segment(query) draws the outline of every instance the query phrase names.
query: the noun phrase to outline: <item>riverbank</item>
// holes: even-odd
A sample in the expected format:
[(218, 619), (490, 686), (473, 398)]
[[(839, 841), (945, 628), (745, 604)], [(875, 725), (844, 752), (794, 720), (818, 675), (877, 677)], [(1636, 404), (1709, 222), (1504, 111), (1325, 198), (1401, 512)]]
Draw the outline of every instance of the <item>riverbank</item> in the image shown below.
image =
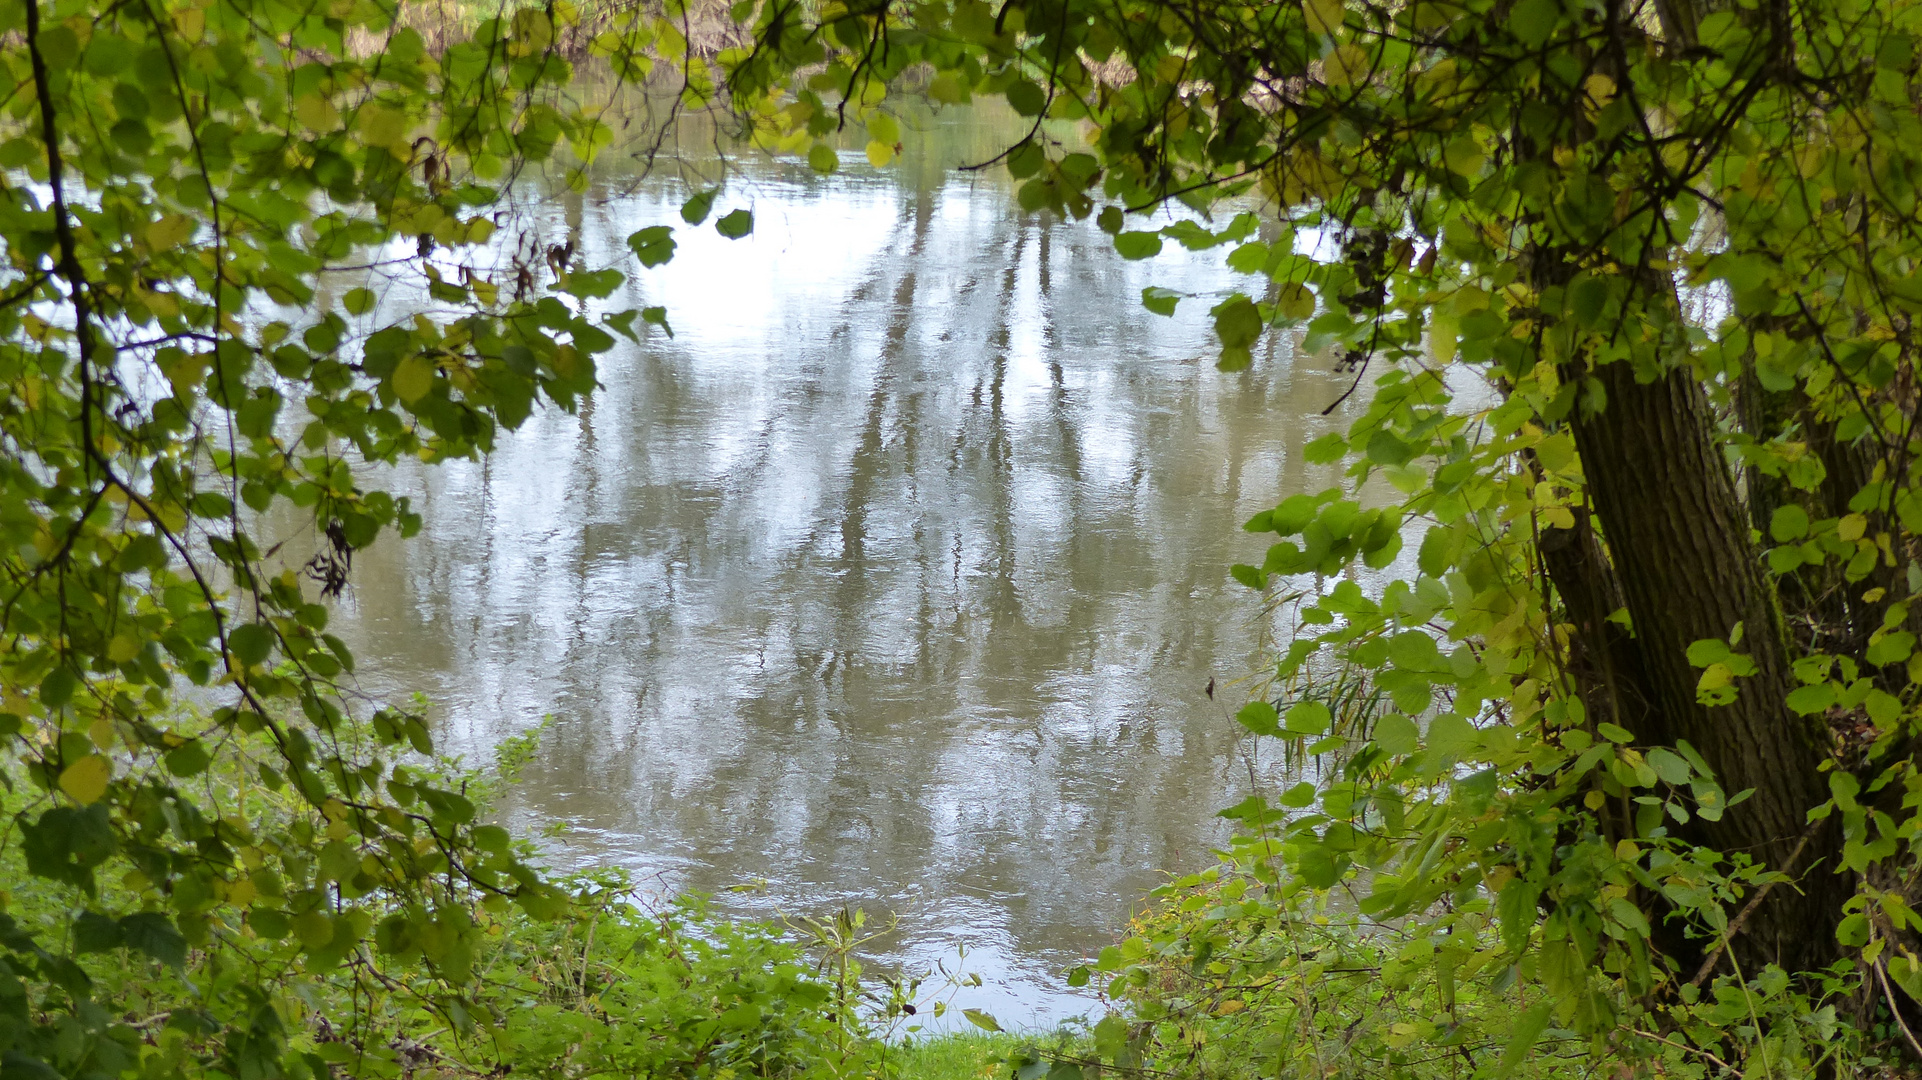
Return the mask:
[(893, 1052), (899, 1080), (989, 1080), (1007, 1071), (1007, 1058), (1021, 1048), (1023, 1040), (1013, 1035), (951, 1034), (913, 1040)]

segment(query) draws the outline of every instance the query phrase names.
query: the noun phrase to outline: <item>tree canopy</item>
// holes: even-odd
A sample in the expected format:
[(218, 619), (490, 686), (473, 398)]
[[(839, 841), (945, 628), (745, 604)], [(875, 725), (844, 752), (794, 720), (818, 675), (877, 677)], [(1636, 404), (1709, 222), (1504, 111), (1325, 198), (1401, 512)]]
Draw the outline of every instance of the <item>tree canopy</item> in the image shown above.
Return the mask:
[[(1541, 988), (1521, 1049), (1550, 1023), (1608, 1044), (1636, 1025), (1683, 1024), (1705, 992), (1775, 975), (1844, 986), (1844, 1013), (1913, 1024), (1922, 985), (1914, 896), (1921, 571), (1913, 319), (1922, 302), (1916, 5), (1855, 0), (1280, 0), (742, 0), (718, 51), (697, 47), (688, 8), (507, 6), (425, 33), (388, 2), (5, 0), (0, 54), (14, 82), (0, 139), (0, 444), (0, 681), (13, 815), (0, 847), (73, 904), (51, 930), (1, 914), (0, 1049), (20, 1075), (298, 1074), (277, 995), (331, 978), (375, 994), (403, 985), (448, 1025), (472, 1024), (474, 961), (492, 919), (560, 919), (578, 905), (439, 771), (420, 715), (354, 693), (352, 656), (325, 627), (356, 550), (420, 523), (369, 466), (481, 454), (537, 407), (571, 408), (595, 386), (595, 357), (665, 328), (669, 312), (602, 309), (630, 267), (585, 267), (567, 250), (499, 258), (497, 207), (523, 165), (550, 162), (578, 182), (614, 137), (609, 116), (570, 89), (580, 68), (668, 87), (683, 108), (725, 108), (748, 141), (834, 171), (837, 140), (858, 129), (876, 167), (893, 158), (907, 92), (950, 105), (994, 95), (1033, 124), (1001, 157), (1025, 210), (1096, 218), (1126, 256), (1213, 246), (1268, 288), (1213, 303), (1223, 372), (1247, 368), (1262, 334), (1289, 332), (1367, 385), (1367, 414), (1308, 453), (1351, 465), (1343, 487), (1290, 497), (1245, 526), (1276, 541), (1235, 575), (1294, 616), (1272, 685), (1239, 719), (1324, 759), (1323, 782), (1236, 806), (1239, 860), (1277, 903), (1341, 889), (1368, 919), (1422, 928), (1435, 972)], [(172, 966), (224, 942), (231, 995), (159, 1044), (97, 1006), (85, 955), (125, 948)], [(263, 549), (258, 522), (277, 505), (310, 518), (322, 550), (299, 569)], [(398, 316), (351, 276), (376, 265), (427, 300)], [(651, 225), (629, 240), (640, 267), (670, 260), (675, 230)], [(1355, 565), (1397, 571), (1378, 595), (1355, 584)], [(1305, 255), (1303, 236), (1333, 239), (1338, 259)], [(695, 225), (719, 207), (702, 191), (683, 213)], [(715, 220), (725, 236), (753, 227), (738, 208)], [(1748, 1010), (1753, 1034), (1794, 1027)], [(1191, 299), (1150, 289), (1157, 311)]]
[[(1374, 382), (1366, 417), (1306, 452), (1351, 465), (1349, 486), (1290, 497), (1245, 526), (1279, 541), (1235, 576), (1296, 612), (1273, 694), (1240, 714), (1255, 733), (1299, 740), (1327, 759), (1326, 783), (1231, 810), (1248, 832), (1242, 854), (1281, 891), (1346, 889), (1372, 920), (1427, 919), (1447, 943), (1436, 963), (1489, 975), (1517, 969), (1542, 985), (1559, 1024), (1591, 1034), (1614, 1030), (1629, 1011), (1690, 1005), (1720, 975), (1851, 973), (1863, 990), (1844, 1011), (1913, 1020), (1922, 989), (1913, 896), (1917, 826), (1915, 594), (1922, 587), (1912, 373), (1918, 282), (1916, 8), (1908, 3), (1487, 0), (1397, 3), (966, 0), (952, 4), (828, 6), (814, 23), (780, 2), (759, 6), (756, 46), (733, 67), (740, 108), (777, 141), (825, 131), (840, 120), (819, 92), (865, 103), (894, 72), (925, 62), (936, 99), (996, 93), (1036, 126), (1004, 156), (1024, 207), (1097, 218), (1125, 255), (1229, 244), (1229, 265), (1268, 277), (1268, 290), (1213, 305), (1223, 371), (1247, 367), (1258, 336), (1295, 325), (1302, 348)], [(1334, 713), (1314, 689), (1332, 668), (1361, 676), (1385, 707)], [(1215, 218), (1214, 226), (1130, 224), (1173, 201)], [(1094, 153), (1073, 153), (1050, 137), (1049, 118), (1085, 123)], [(1358, 564), (1407, 569), (1375, 596), (1344, 573)], [(1338, 259), (1309, 258), (1302, 235), (1336, 241)], [(1422, 538), (1411, 567), (1398, 549), (1411, 531)], [(1166, 311), (1181, 298), (1152, 290), (1143, 300)], [(774, 73), (825, 64), (802, 84)], [(1377, 479), (1396, 493), (1385, 501), (1361, 495)]]

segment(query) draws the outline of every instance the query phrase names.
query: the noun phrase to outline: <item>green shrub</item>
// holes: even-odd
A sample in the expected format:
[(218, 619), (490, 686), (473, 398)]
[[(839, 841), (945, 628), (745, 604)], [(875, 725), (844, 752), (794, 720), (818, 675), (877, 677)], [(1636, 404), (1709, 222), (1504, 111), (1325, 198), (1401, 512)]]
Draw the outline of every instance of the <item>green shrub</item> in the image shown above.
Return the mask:
[[(241, 747), (233, 747), (194, 781), (198, 805), (223, 807), (217, 856), (239, 868), (225, 894), (185, 906), (205, 913), (189, 939), (156, 914), (164, 901), (138, 867), (110, 881), (59, 882), (25, 872), (32, 844), (0, 847), (0, 1014), (0, 1045), (9, 1049), (3, 1076), (40, 1077), (27, 1055), (55, 1063), (66, 1074), (254, 1080), (403, 1077), (413, 1080), (515, 1075), (570, 1078), (836, 1078), (882, 1072), (882, 1050), (857, 1013), (858, 999), (840, 993), (783, 927), (718, 918), (698, 896), (646, 904), (621, 874), (607, 872), (553, 881), (566, 902), (549, 918), (538, 918), (469, 882), (448, 886), (449, 902), (430, 912), (411, 910), (406, 896), (362, 895), (351, 909), (337, 902), (289, 910), (294, 885), (317, 874), (306, 853), (351, 852), (351, 859), (376, 857), (327, 840), (332, 821), (290, 792), (248, 782)], [(417, 773), (474, 802), (478, 815), (503, 779), (424, 762)], [(11, 781), (4, 810), (15, 821), (46, 821), (48, 795)], [(496, 827), (480, 826), (477, 835), (528, 863), (535, 853)], [(528, 747), (507, 746), (499, 771), (509, 778)], [(337, 892), (349, 873), (318, 870)]]
[(1072, 976), (1077, 983), (1101, 976), (1117, 1009), (1094, 1026), (1090, 1042), (1015, 1055), (1022, 1080), (1076, 1080), (1091, 1067), (1133, 1074), (1215, 1080), (1291, 1077), (1420, 1079), (1495, 1076), (1553, 1080), (1600, 1075), (1659, 1075), (1675, 1077), (1847, 1075), (1876, 1059), (1863, 1057), (1856, 1032), (1838, 1018), (1836, 1003), (1855, 988), (1842, 972), (1811, 983), (1792, 981), (1778, 968), (1682, 988), (1665, 1003), (1636, 1002), (1621, 992), (1618, 979), (1598, 969), (1589, 974), (1597, 993), (1617, 1000), (1619, 1022), (1602, 1036), (1584, 1036), (1559, 1018), (1531, 963), (1505, 948), (1487, 896), (1471, 897), (1427, 918), (1376, 923), (1356, 913), (1348, 891), (1292, 888), (1248, 854), (1261, 843), (1246, 839), (1215, 869), (1176, 880), (1156, 892), (1154, 908), (1131, 923), (1129, 936)]

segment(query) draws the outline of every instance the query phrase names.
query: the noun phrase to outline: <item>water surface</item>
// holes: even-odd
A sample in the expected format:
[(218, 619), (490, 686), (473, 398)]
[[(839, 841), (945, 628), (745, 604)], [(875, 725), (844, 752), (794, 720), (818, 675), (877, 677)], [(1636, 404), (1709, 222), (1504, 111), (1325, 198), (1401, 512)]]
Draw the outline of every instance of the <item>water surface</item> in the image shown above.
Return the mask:
[[(962, 998), (1012, 1024), (1045, 1022), (1089, 1007), (1059, 980), (1064, 968), (1113, 940), (1139, 898), (1167, 874), (1204, 867), (1223, 835), (1213, 812), (1244, 795), (1250, 772), (1232, 712), (1263, 649), (1258, 598), (1227, 578), (1228, 563), (1259, 560), (1260, 544), (1237, 525), (1287, 494), (1334, 484), (1333, 471), (1304, 463), (1300, 447), (1351, 417), (1319, 415), (1350, 382), (1277, 338), (1249, 373), (1216, 372), (1206, 308), (1229, 290), (1259, 286), (1224, 269), (1220, 250), (1125, 263), (1093, 224), (1018, 212), (1005, 185), (945, 170), (971, 150), (951, 139), (889, 174), (860, 168), (823, 180), (795, 163), (754, 162), (715, 207), (752, 206), (757, 229), (741, 242), (686, 227), (673, 263), (637, 273), (613, 303), (665, 305), (677, 335), (615, 350), (580, 415), (541, 411), (485, 461), (413, 470), (399, 480), (426, 518), (422, 536), (362, 553), (336, 622), (377, 694), (427, 693), (443, 744), (473, 757), (551, 714), (556, 719), (508, 809), (528, 829), (561, 823), (557, 861), (622, 864), (660, 887), (722, 891), (735, 911), (819, 915), (845, 902), (900, 916), (886, 958), (924, 967), (965, 946), (987, 985)], [(623, 241), (635, 228), (678, 221), (685, 185), (663, 176), (538, 204), (527, 224), (543, 244), (574, 238), (587, 264), (632, 266)], [(1138, 298), (1150, 283), (1194, 294), (1171, 320), (1144, 311)]]

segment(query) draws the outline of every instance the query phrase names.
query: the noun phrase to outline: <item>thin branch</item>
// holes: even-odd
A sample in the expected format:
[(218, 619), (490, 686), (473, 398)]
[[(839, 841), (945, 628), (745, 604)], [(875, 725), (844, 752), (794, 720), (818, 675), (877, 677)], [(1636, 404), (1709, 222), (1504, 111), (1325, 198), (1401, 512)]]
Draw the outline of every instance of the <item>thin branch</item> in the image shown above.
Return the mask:
[[(1775, 878), (1763, 884), (1730, 924), (1722, 939), (1706, 958), (1689, 985), (1699, 987), (1712, 972), (1733, 938), (1741, 932), (1749, 918), (1776, 884), (1785, 878)], [(1808, 826), (1780, 872), (1785, 875), (1792, 870), (1812, 838), (1821, 822)]]

